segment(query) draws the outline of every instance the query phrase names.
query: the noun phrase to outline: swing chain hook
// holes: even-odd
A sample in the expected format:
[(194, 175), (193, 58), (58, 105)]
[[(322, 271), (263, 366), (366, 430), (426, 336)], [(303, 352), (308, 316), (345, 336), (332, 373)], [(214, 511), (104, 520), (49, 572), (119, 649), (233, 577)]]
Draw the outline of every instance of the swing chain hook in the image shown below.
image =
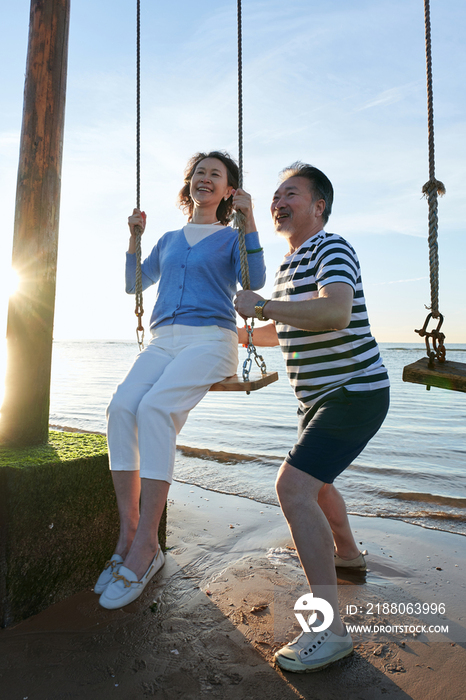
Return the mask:
[(141, 352), (144, 348), (144, 329), (141, 323), (140, 317), (138, 317), (139, 319), (139, 323), (137, 328), (136, 331), (137, 340), (139, 349)]
[[(438, 315), (438, 323), (436, 328), (431, 331), (427, 331), (428, 324), (431, 318), (433, 318), (433, 314), (431, 311), (427, 316), (422, 329), (416, 329), (415, 332), (425, 339), (427, 356), (429, 360), (428, 364), (429, 368), (434, 369), (434, 359), (441, 363), (445, 362), (446, 356), (446, 349), (444, 345), (445, 335), (444, 333), (440, 331), (444, 318), (440, 312)], [(432, 339), (433, 350), (430, 346), (430, 339)]]
[(265, 362), (262, 356), (258, 354), (253, 341), (254, 320), (251, 318), (251, 325), (246, 324), (245, 327), (247, 332), (248, 338), (247, 348), (248, 354), (247, 358), (243, 361), (243, 368), (242, 377), (245, 382), (249, 381), (250, 373), (252, 366), (252, 362), (253, 358), (263, 375), (267, 374), (267, 370)]

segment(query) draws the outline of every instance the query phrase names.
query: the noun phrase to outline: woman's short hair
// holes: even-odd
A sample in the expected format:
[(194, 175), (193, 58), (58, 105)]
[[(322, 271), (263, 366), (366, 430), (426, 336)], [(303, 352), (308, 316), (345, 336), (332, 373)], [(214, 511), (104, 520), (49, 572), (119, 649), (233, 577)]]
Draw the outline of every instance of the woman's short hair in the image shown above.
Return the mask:
[(323, 199), (325, 203), (325, 208), (322, 216), (323, 224), (326, 224), (331, 213), (333, 204), (334, 192), (332, 184), (325, 174), (314, 166), (304, 163), (300, 161), (296, 161), (280, 172), (280, 181), (282, 182), (292, 177), (303, 177), (309, 180), (310, 184), (310, 188), (313, 195), (313, 200)]
[[(236, 189), (238, 188), (239, 172), (237, 163), (232, 159), (228, 153), (220, 151), (212, 151), (207, 153), (201, 152), (194, 154), (187, 164), (184, 175), (184, 186), (180, 191), (178, 197), (178, 204), (182, 211), (191, 219), (193, 214), (194, 204), (190, 194), (190, 183), (197, 166), (203, 160), (209, 158), (215, 158), (221, 161), (226, 167), (228, 185)], [(226, 201), (222, 199), (217, 209), (216, 215), (218, 220), (224, 225), (228, 225), (232, 217), (233, 209), (233, 199), (231, 195)]]

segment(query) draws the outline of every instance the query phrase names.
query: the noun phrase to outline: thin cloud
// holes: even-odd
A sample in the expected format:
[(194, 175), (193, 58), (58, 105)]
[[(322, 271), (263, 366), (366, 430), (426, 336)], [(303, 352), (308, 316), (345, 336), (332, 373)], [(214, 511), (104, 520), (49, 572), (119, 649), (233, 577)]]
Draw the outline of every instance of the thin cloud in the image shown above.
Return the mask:
[(420, 89), (422, 85), (421, 81), (415, 81), (417, 82), (412, 82), (405, 85), (399, 86), (383, 91), (374, 99), (354, 110), (355, 112), (359, 112), (376, 107), (385, 106), (399, 102), (412, 96), (414, 92)]
[(423, 281), (429, 278), (427, 277), (429, 276), (424, 276), (420, 277), (408, 279), (396, 280), (374, 283), (370, 286), (377, 286), (396, 285), (416, 282)]

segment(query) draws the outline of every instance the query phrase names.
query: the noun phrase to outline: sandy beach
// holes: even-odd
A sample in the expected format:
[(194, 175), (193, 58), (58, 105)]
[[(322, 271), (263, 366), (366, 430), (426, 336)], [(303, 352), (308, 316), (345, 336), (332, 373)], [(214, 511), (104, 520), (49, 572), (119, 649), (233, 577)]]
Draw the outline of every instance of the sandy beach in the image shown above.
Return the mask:
[(324, 700), (344, 697), (348, 700), (463, 698), (466, 673), (466, 537), (429, 530), (388, 519), (353, 517), (351, 521), (361, 550), (367, 550), (368, 572), (365, 577), (339, 576), (340, 608), (348, 625), (373, 625), (380, 630), (353, 632), (355, 654), (320, 672), (301, 675), (282, 672), (273, 666), (273, 652), (300, 631), (293, 609), (296, 599), (308, 590), (293, 549), (285, 520), (278, 508), (235, 496), (225, 495), (174, 481), (170, 494), (168, 517), (168, 548), (166, 563), (138, 600), (120, 611), (106, 611), (98, 605), (98, 597), (88, 589), (11, 628), (0, 630), (0, 699), (5, 700), (97, 700), (150, 698), (195, 700), (206, 696), (244, 700), (314, 698)]

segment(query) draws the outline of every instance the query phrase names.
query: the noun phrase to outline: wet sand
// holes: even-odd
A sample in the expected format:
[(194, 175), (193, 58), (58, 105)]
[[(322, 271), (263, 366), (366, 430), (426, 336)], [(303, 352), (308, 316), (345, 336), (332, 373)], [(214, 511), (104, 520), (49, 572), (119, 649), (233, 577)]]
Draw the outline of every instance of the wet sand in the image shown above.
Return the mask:
[[(351, 521), (361, 550), (367, 550), (368, 572), (365, 577), (339, 576), (340, 608), (347, 624), (385, 626), (387, 633), (354, 632), (355, 654), (312, 675), (283, 673), (273, 666), (273, 652), (300, 631), (292, 609), (297, 598), (308, 590), (294, 552), (284, 518), (278, 508), (175, 482), (169, 496), (167, 562), (138, 600), (120, 611), (106, 611), (98, 605), (98, 597), (91, 591), (84, 591), (15, 626), (0, 631), (0, 700), (101, 700), (150, 698), (196, 700), (207, 696), (236, 700), (284, 700), (302, 698), (357, 700), (463, 698), (466, 673), (466, 538), (386, 519), (353, 517)], [(427, 616), (410, 613), (408, 605), (425, 604), (446, 612)], [(448, 633), (416, 634), (420, 624), (448, 625)]]

